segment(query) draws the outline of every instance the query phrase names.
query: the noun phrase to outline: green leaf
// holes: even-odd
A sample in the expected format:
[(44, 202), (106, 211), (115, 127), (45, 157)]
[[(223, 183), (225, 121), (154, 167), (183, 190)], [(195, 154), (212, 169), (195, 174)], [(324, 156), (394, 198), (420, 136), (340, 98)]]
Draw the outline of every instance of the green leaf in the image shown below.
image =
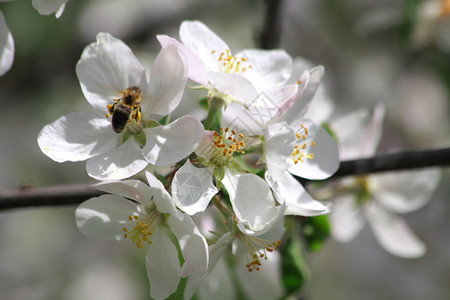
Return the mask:
[(320, 216), (304, 218), (301, 225), (302, 232), (302, 236), (305, 242), (305, 246), (306, 246), (308, 250), (314, 251), (318, 251), (323, 247), (326, 240), (330, 234), (330, 225), (327, 216), (324, 215)]
[(310, 275), (304, 257), (303, 258), (301, 243), (298, 237), (293, 236), (289, 236), (283, 244), (281, 251), (282, 256), (281, 267), (282, 279), (286, 297), (293, 294), (298, 292), (309, 279)]

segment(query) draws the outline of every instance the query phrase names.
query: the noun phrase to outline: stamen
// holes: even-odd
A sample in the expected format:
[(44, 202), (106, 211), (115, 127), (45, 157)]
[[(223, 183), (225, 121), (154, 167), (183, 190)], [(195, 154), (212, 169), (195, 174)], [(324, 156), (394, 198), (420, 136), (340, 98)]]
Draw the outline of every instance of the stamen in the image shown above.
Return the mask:
[[(228, 50), (227, 48), (226, 52), (222, 52), (217, 59), (219, 70), (224, 73), (240, 74), (244, 73), (247, 69), (251, 69), (253, 67), (250, 65), (248, 65), (248, 59), (247, 59), (243, 57), (239, 58), (231, 55), (229, 48)], [(217, 51), (213, 50), (210, 53), (214, 55)]]
[(275, 241), (271, 241), (265, 240), (261, 238), (253, 236), (249, 236), (242, 233), (238, 233), (237, 236), (244, 246), (247, 254), (247, 262), (246, 266), (249, 272), (255, 271), (259, 271), (261, 266), (261, 259), (267, 260), (267, 252), (272, 252), (278, 250), (281, 244), (281, 240)]
[[(311, 159), (315, 158), (314, 157), (314, 153), (313, 152), (309, 153), (306, 152), (308, 151), (300, 151), (303, 150), (307, 150), (308, 148), (308, 143), (306, 140), (309, 134), (307, 127), (302, 124), (300, 124), (300, 129), (296, 132), (295, 137), (296, 135), (296, 139), (301, 141), (301, 143), (296, 144), (292, 152), (291, 157), (293, 160), (295, 165), (296, 164), (300, 162), (304, 162), (304, 158)], [(313, 141), (312, 140), (310, 144), (313, 148), (317, 144)]]
[(245, 144), (244, 140), (245, 136), (241, 133), (237, 133), (236, 131), (229, 128), (220, 128), (220, 134), (216, 132), (213, 133), (213, 144), (215, 148), (210, 160), (218, 166), (224, 166), (229, 160), (235, 152), (238, 152), (244, 154), (243, 148), (245, 148)]
[(123, 227), (124, 234), (124, 238), (129, 238), (139, 249), (143, 248), (143, 242), (150, 244), (152, 243), (150, 237), (158, 226), (164, 222), (164, 217), (157, 210), (153, 209), (149, 211), (148, 215), (144, 217), (136, 215), (129, 215), (128, 218), (131, 221), (136, 221), (135, 226), (131, 228)]

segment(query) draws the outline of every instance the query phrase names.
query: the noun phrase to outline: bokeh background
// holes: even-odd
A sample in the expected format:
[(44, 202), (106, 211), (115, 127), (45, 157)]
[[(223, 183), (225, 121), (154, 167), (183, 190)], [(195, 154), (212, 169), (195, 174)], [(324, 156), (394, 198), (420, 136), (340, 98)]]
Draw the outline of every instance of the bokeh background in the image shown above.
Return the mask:
[[(13, 68), (0, 79), (0, 189), (11, 189), (20, 187), (93, 182), (85, 172), (85, 163), (56, 163), (41, 153), (35, 139), (43, 126), (72, 111), (87, 111), (91, 108), (84, 99), (75, 74), (75, 65), (86, 45), (94, 41), (97, 32), (104, 31), (124, 40), (144, 63), (149, 66), (160, 48), (154, 34), (178, 35), (178, 27), (183, 19), (200, 19), (227, 42), (233, 51), (257, 47), (265, 19), (266, 2), (261, 0), (71, 0), (61, 18), (39, 15), (28, 0), (0, 3), (1, 9), (15, 40), (16, 52)], [(414, 41), (411, 37), (414, 21), (411, 14), (419, 1), (383, 0), (354, 1), (350, 0), (281, 0), (281, 20), (278, 47), (286, 49), (293, 57), (300, 56), (325, 66), (326, 73), (323, 85), (335, 105), (334, 116), (341, 116), (364, 106), (371, 109), (382, 101), (387, 109), (380, 151), (429, 149), (450, 146), (450, 52), (440, 34), (431, 33), (426, 41)], [(117, 242), (92, 240), (81, 235), (76, 229), (73, 206), (48, 208), (34, 208), (0, 211), (0, 299), (11, 300), (38, 299), (147, 299), (149, 294), (144, 262), (145, 252)], [(423, 258), (411, 260), (400, 259), (387, 253), (379, 245), (367, 227), (352, 243), (341, 244), (329, 239), (322, 251), (305, 254), (312, 277), (303, 290), (303, 299), (447, 299), (450, 294), (450, 169), (443, 169), (443, 178), (431, 202), (420, 210), (404, 216), (411, 228), (427, 244), (428, 252)], [(435, 29), (442, 33), (446, 26), (450, 37), (450, 24), (445, 24)]]

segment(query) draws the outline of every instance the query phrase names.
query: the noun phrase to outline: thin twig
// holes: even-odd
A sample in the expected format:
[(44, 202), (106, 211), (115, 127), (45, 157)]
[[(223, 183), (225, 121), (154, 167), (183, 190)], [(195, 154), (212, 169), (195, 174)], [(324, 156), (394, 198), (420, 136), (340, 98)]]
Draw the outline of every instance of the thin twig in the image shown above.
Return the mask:
[(441, 148), (443, 149), (438, 149), (419, 151), (414, 151), (379, 155), (370, 158), (351, 160), (342, 162), (339, 169), (331, 178), (335, 178), (350, 175), (359, 175), (396, 170), (403, 170), (420, 168), (446, 166), (450, 165), (450, 148)]
[(103, 192), (93, 188), (88, 184), (78, 184), (76, 185), (66, 185), (45, 187), (33, 188), (24, 188), (12, 190), (8, 190), (0, 191), (0, 210), (4, 210), (16, 208), (42, 206), (56, 206), (78, 204), (90, 198), (104, 194)]
[[(354, 175), (361, 175), (380, 172), (431, 167), (442, 167), (450, 165), (450, 148), (443, 148), (443, 149), (416, 151), (379, 155), (371, 158), (342, 161), (340, 167), (336, 173), (327, 180), (332, 180), (340, 177)], [(87, 184), (75, 185), (56, 186), (36, 188), (26, 188), (11, 190), (0, 191), (0, 210), (4, 210), (16, 208), (38, 206), (54, 206), (78, 204), (92, 197), (95, 197), (105, 193), (92, 188)], [(311, 181), (298, 178), (303, 183), (307, 183)]]

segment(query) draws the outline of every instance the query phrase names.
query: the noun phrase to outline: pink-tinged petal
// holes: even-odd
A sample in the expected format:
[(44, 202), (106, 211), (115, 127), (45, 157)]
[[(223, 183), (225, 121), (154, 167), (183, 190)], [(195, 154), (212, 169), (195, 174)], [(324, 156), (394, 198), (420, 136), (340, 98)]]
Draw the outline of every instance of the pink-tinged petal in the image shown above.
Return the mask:
[[(313, 159), (304, 158), (304, 162), (299, 162), (295, 165), (292, 159), (288, 159), (288, 171), (294, 175), (309, 179), (318, 180), (327, 178), (334, 174), (339, 167), (339, 153), (337, 144), (333, 137), (330, 136), (326, 130), (319, 126), (308, 120), (305, 119), (300, 122), (308, 129), (309, 134), (304, 142), (308, 143), (304, 151), (307, 153), (313, 153), (314, 157)], [(315, 141), (315, 146), (312, 146), (312, 141)]]
[(134, 55), (129, 47), (120, 40), (113, 37), (107, 33), (99, 33), (97, 36), (97, 42), (92, 43), (85, 48), (80, 59), (77, 64), (76, 71), (83, 92), (88, 102), (96, 109), (103, 113), (107, 113), (107, 104), (112, 104), (114, 99), (119, 98), (121, 91), (133, 86), (138, 86), (142, 91), (146, 91), (148, 85), (145, 71), (143, 66)]
[(175, 39), (164, 35), (157, 35), (157, 39), (164, 49), (170, 45), (174, 45), (183, 53), (186, 58), (188, 66), (188, 77), (192, 80), (202, 85), (206, 85), (208, 82), (208, 77), (206, 73), (206, 69), (203, 63), (190, 49)]
[(285, 172), (275, 180), (266, 172), (266, 180), (274, 192), (278, 201), (286, 204), (286, 210), (283, 214), (288, 215), (315, 216), (326, 214), (331, 212), (331, 205), (327, 203), (316, 201), (290, 173)]
[(98, 180), (115, 180), (124, 179), (136, 174), (145, 168), (148, 164), (146, 160), (142, 157), (141, 150), (132, 136), (127, 141), (120, 146), (110, 151), (91, 158), (87, 162), (86, 167), (88, 175)]
[(183, 56), (175, 46), (169, 46), (162, 49), (156, 58), (151, 70), (149, 85), (148, 90), (143, 90), (143, 96), (145, 100), (142, 105), (146, 115), (155, 114), (165, 116), (174, 110), (179, 104), (184, 91), (187, 79), (187, 64)]
[(207, 73), (210, 79), (212, 86), (227, 97), (231, 97), (231, 100), (238, 101), (246, 104), (250, 103), (258, 97), (258, 93), (249, 80), (242, 76), (234, 74), (226, 73), (215, 72), (209, 71)]
[(112, 130), (110, 121), (93, 113), (75, 112), (60, 118), (44, 127), (40, 132), (37, 140), (42, 152), (57, 162), (74, 161), (82, 161), (92, 157), (109, 151), (118, 145), (120, 136)]
[(136, 204), (131, 201), (115, 195), (102, 195), (96, 198), (92, 198), (84, 202), (76, 209), (75, 216), (78, 229), (85, 235), (93, 238), (110, 239), (124, 241), (128, 241), (130, 240), (123, 237), (123, 227), (132, 228), (136, 224), (128, 219), (128, 215), (139, 215), (139, 210)]
[(149, 186), (150, 193), (152, 196), (153, 201), (154, 201), (159, 212), (172, 215), (179, 220), (182, 220), (184, 216), (181, 212), (177, 210), (174, 202), (170, 194), (166, 190), (161, 182), (152, 174), (146, 171), (145, 173)]
[(208, 245), (206, 240), (200, 232), (190, 216), (184, 216), (183, 220), (179, 220), (173, 217), (168, 218), (167, 222), (173, 232), (178, 240), (183, 257), (185, 261), (181, 270), (181, 277), (186, 277), (197, 271), (203, 272), (207, 270), (209, 259)]
[(236, 269), (237, 277), (239, 280), (246, 295), (246, 299), (256, 300), (263, 299), (281, 299), (284, 292), (281, 280), (282, 276), (281, 271), (281, 259), (280, 254), (277, 250), (273, 252), (267, 252), (267, 260), (262, 261), (262, 264), (259, 270), (254, 272), (249, 272), (246, 266), (247, 262), (247, 257), (243, 255), (238, 256), (238, 259), (236, 263)]
[(375, 154), (382, 136), (383, 124), (385, 109), (384, 104), (380, 103), (375, 107), (372, 119), (365, 130), (363, 138), (361, 142), (361, 148), (360, 152), (361, 156), (359, 157), (370, 157)]
[[(304, 89), (299, 88), (299, 92), (291, 100), (293, 104), (286, 112), (282, 117), (282, 120), (286, 122), (291, 126), (298, 123), (304, 116), (310, 105), (321, 82), (322, 78), (324, 74), (324, 69), (322, 66), (318, 66), (309, 71), (308, 81), (304, 87)], [(303, 80), (302, 78), (299, 80)]]
[(212, 272), (212, 271), (216, 265), (220, 258), (222, 258), (225, 251), (233, 239), (232, 234), (228, 232), (222, 236), (215, 244), (209, 247), (209, 262), (207, 270), (204, 272), (196, 272), (188, 278), (184, 292), (184, 299), (191, 299), (197, 290), (200, 285), (208, 274)]
[(217, 59), (221, 53), (225, 53), (229, 48), (225, 42), (206, 26), (206, 25), (199, 21), (183, 21), (180, 27), (180, 31), (179, 33), (181, 42), (195, 54), (204, 64), (207, 70), (218, 71), (218, 64)]
[(266, 136), (265, 151), (265, 156), (268, 172), (273, 180), (276, 180), (286, 172), (287, 164), (287, 158), (291, 155), (295, 145), (295, 132), (289, 127), (284, 123), (275, 123), (267, 128)]
[(193, 215), (206, 209), (211, 199), (218, 191), (215, 185), (214, 187), (212, 174), (208, 168), (197, 168), (192, 165), (188, 159), (185, 164), (176, 172), (172, 184), (172, 195), (177, 206), (186, 213), (190, 215)]
[(288, 81), (289, 85), (290, 84), (297, 82), (300, 76), (306, 71), (310, 70), (314, 68), (314, 64), (310, 61), (302, 57), (295, 57), (293, 60), (291, 77)]
[(239, 222), (238, 226), (241, 231), (249, 235), (259, 235), (268, 231), (277, 221), (284, 211), (284, 206), (277, 207), (268, 184), (261, 178), (254, 174), (250, 174), (234, 175), (227, 171), (222, 182), (228, 192), (233, 209)]
[(344, 195), (333, 198), (333, 211), (330, 215), (329, 218), (331, 225), (331, 233), (333, 238), (338, 241), (344, 243), (348, 242), (354, 239), (360, 231), (361, 231), (365, 224), (365, 220), (361, 209), (356, 202), (354, 195)]
[(368, 222), (381, 246), (387, 251), (392, 254), (404, 258), (417, 258), (423, 256), (426, 251), (426, 247), (424, 243), (418, 239), (408, 226), (405, 221), (396, 215), (389, 212), (375, 202), (371, 202), (366, 205), (365, 208), (366, 215)]
[(134, 200), (142, 204), (148, 204), (151, 197), (150, 190), (148, 186), (141, 181), (137, 180), (123, 180), (125, 181), (107, 182), (101, 182), (92, 186), (95, 188), (102, 191), (115, 195)]
[(149, 247), (146, 258), (146, 263), (147, 273), (150, 284), (150, 295), (154, 300), (165, 299), (170, 295), (176, 291), (180, 280), (180, 265), (178, 257), (178, 252), (175, 246), (169, 237), (165, 234), (161, 228), (159, 228), (153, 233), (152, 243)]
[(49, 15), (54, 13), (61, 9), (59, 8), (66, 5), (65, 4), (70, 0), (32, 0), (32, 4), (35, 9), (42, 15)]
[(370, 185), (374, 198), (384, 206), (395, 212), (402, 213), (408, 213), (420, 209), (430, 201), (441, 179), (441, 169), (432, 168), (432, 169), (417, 170), (398, 172), (392, 172), (370, 176)]
[(2, 76), (8, 71), (9, 71), (13, 63), (15, 50), (14, 42), (13, 37), (7, 25), (3, 15), (0, 10), (0, 76)]
[(149, 163), (156, 165), (167, 165), (175, 163), (186, 157), (195, 150), (202, 140), (204, 128), (200, 121), (190, 116), (184, 116), (167, 125), (144, 129), (146, 136), (146, 144), (142, 150), (142, 154)]
[(273, 50), (251, 49), (250, 50), (246, 50), (236, 55), (238, 58), (242, 57), (248, 59), (248, 63), (252, 68), (244, 72), (243, 75), (244, 76), (251, 81), (258, 91), (263, 91), (285, 83), (290, 77), (292, 70), (292, 58), (285, 50)]

